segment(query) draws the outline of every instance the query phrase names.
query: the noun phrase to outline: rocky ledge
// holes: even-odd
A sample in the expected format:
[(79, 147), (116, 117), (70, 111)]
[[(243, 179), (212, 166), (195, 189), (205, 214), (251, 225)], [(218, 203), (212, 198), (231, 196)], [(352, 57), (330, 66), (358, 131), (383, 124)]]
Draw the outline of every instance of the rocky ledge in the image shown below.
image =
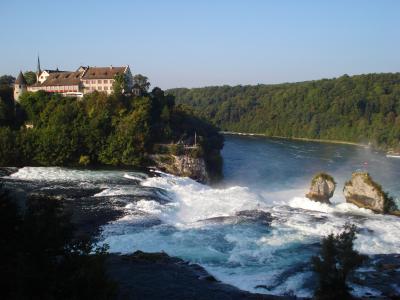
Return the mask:
[(377, 213), (389, 213), (397, 215), (399, 211), (395, 211), (396, 206), (392, 198), (385, 192), (383, 190), (381, 186), (373, 180), (369, 174), (365, 172), (354, 172), (352, 176), (351, 180), (347, 181), (344, 186), (343, 192), (347, 202), (350, 203), (355, 204), (356, 206), (369, 209)]
[(314, 201), (331, 204), (329, 199), (333, 196), (336, 187), (336, 183), (333, 178), (333, 177), (325, 173), (320, 173), (316, 175), (315, 175), (312, 180), (309, 192), (306, 195), (307, 198)]
[(163, 171), (179, 176), (189, 177), (197, 181), (204, 183), (209, 182), (210, 177), (207, 171), (205, 161), (203, 157), (194, 157), (189, 154), (176, 155), (170, 154), (155, 154), (150, 156), (157, 168)]
[(187, 299), (200, 300), (217, 299), (221, 300), (252, 299), (266, 300), (267, 299), (299, 299), (294, 297), (284, 297), (259, 294), (255, 294), (240, 290), (230, 285), (219, 282), (202, 267), (196, 264), (190, 264), (178, 258), (171, 257), (164, 253), (146, 253), (138, 251), (130, 255), (109, 255), (106, 262), (108, 272), (111, 278), (118, 282), (119, 286), (119, 291), (117, 299), (136, 299), (159, 300), (169, 299), (180, 300)]

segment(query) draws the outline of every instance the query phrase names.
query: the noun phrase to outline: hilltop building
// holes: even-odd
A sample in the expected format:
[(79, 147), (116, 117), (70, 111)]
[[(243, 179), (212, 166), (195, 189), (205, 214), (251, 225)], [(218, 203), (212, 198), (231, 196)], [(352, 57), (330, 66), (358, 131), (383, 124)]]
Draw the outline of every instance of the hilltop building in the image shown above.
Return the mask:
[(81, 66), (75, 71), (45, 70), (41, 70), (39, 57), (36, 74), (37, 82), (32, 85), (28, 85), (22, 73), (19, 74), (15, 82), (14, 89), (14, 98), (17, 102), (22, 92), (29, 91), (35, 92), (41, 90), (52, 93), (59, 93), (65, 96), (70, 96), (81, 97), (85, 94), (90, 93), (95, 91), (104, 92), (108, 94), (112, 93), (112, 88), (115, 76), (118, 75), (124, 75), (126, 79), (126, 92), (131, 92), (133, 85), (133, 77), (131, 72), (129, 66), (119, 67), (99, 67)]

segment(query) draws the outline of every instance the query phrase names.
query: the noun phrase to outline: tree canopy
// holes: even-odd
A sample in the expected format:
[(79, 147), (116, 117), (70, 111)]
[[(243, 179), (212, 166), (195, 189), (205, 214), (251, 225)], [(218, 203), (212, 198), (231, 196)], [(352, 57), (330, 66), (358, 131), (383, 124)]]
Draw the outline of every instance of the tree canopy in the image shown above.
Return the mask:
[(196, 114), (209, 120), (223, 130), (229, 131), (259, 133), (269, 136), (292, 137), (319, 139), (339, 140), (363, 143), (369, 143), (382, 148), (400, 150), (400, 73), (374, 74), (351, 76), (344, 75), (338, 78), (304, 82), (269, 85), (241, 86), (226, 86), (184, 89), (173, 89), (166, 91), (175, 96), (177, 103), (183, 103), (191, 107)]
[[(199, 145), (208, 165), (220, 160), (219, 150), (223, 147), (223, 139), (216, 128), (205, 121), (195, 116), (182, 106), (176, 106), (173, 96), (167, 95), (159, 88), (154, 88), (151, 93), (146, 93), (139, 97), (120, 94), (107, 95), (106, 93), (94, 92), (86, 95), (81, 99), (65, 97), (59, 94), (53, 94), (42, 91), (24, 93), (14, 108), (14, 101), (3, 106), (0, 101), (0, 141), (3, 145), (0, 150), (0, 166), (43, 165), (75, 166), (79, 164), (83, 166), (93, 166), (100, 165), (142, 167), (150, 163), (149, 154), (154, 153), (154, 145), (158, 143), (173, 143), (187, 139), (196, 133), (199, 137)], [(11, 114), (9, 110), (16, 113)]]
[(28, 71), (23, 74), (26, 81), (28, 85), (32, 85), (32, 84), (36, 83), (37, 80), (36, 73), (32, 71)]

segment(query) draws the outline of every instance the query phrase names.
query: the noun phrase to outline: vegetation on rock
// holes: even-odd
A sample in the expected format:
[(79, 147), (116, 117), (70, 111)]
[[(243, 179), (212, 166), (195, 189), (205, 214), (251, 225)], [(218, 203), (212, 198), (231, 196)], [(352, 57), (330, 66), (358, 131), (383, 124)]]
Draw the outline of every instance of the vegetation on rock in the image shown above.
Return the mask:
[(333, 195), (336, 187), (336, 183), (333, 178), (333, 177), (328, 174), (324, 173), (317, 173), (313, 178), (311, 182), (310, 189), (306, 196), (308, 198), (311, 200), (330, 204), (329, 198), (330, 199)]
[[(397, 208), (393, 198), (389, 196), (389, 194), (383, 190), (382, 186), (373, 180), (369, 173), (365, 172), (353, 172), (351, 180), (346, 182), (344, 188), (345, 195), (347, 201), (355, 204), (358, 206), (374, 210), (375, 211), (383, 213), (388, 213), (395, 212)], [(354, 182), (358, 179), (356, 178), (361, 178), (364, 185), (365, 185), (371, 188), (376, 199), (373, 199), (372, 195), (366, 195), (366, 189), (357, 187)], [(378, 204), (370, 203), (368, 202), (374, 201)], [(370, 200), (365, 202), (365, 199)]]
[(177, 103), (183, 103), (192, 107), (197, 114), (208, 119), (223, 130), (228, 131), (256, 133), (279, 137), (337, 140), (361, 143), (370, 143), (378, 147), (400, 151), (400, 73), (372, 74), (353, 76), (345, 75), (335, 79), (325, 79), (314, 81), (268, 85), (244, 86), (227, 86), (184, 89), (172, 89), (167, 92), (176, 96)]
[(318, 288), (315, 292), (315, 299), (324, 300), (349, 299), (352, 298), (349, 292), (349, 288), (346, 283), (347, 278), (350, 273), (362, 264), (365, 258), (365, 257), (353, 249), (353, 243), (355, 239), (356, 229), (355, 225), (346, 224), (343, 231), (337, 235), (331, 234), (329, 235), (322, 240), (322, 245), (320, 255), (312, 257), (312, 263), (313, 269), (319, 276)]

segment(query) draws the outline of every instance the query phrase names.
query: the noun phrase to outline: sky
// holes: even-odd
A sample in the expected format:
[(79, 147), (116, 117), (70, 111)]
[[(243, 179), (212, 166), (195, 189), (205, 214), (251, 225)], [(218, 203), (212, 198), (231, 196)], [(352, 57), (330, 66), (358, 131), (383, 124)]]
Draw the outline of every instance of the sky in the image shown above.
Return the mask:
[(20, 0), (14, 1), (0, 0), (0, 26), (1, 30), (0, 57), (0, 74), (17, 75), (19, 71), (35, 70), (38, 53), (43, 68), (51, 69), (76, 70), (80, 65), (101, 66), (129, 65), (133, 73), (146, 75), (153, 85), (164, 89), (178, 87), (199, 87), (203, 86), (293, 82), (365, 73), (400, 72), (400, 1), (394, 0), (186, 0), (107, 0), (64, 0)]

